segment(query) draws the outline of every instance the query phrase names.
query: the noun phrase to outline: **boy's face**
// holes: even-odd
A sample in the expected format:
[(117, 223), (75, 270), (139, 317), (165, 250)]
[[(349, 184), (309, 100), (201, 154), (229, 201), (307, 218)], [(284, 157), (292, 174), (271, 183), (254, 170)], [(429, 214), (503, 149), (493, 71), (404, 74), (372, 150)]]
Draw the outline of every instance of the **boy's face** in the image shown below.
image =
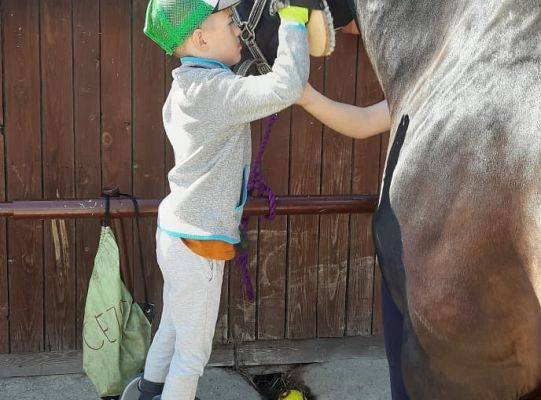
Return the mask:
[(215, 59), (229, 66), (237, 64), (241, 59), (241, 54), (242, 46), (240, 40), (240, 31), (232, 19), (233, 11), (229, 8), (211, 15), (202, 26), (203, 36), (206, 43), (205, 50), (207, 57)]

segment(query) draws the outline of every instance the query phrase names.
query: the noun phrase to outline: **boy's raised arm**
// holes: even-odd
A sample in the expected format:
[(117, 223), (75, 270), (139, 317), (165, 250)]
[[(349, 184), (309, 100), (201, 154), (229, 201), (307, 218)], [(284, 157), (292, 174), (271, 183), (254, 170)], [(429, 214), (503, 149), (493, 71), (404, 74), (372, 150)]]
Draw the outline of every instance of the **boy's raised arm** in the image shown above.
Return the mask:
[(251, 76), (245, 77), (230, 75), (225, 80), (223, 76), (217, 76), (208, 86), (214, 92), (212, 97), (220, 102), (221, 115), (216, 115), (217, 119), (222, 117), (229, 123), (244, 123), (254, 121), (282, 110), (293, 104), (301, 95), (308, 80), (310, 66), (307, 33), (304, 24), (299, 22), (286, 20), (282, 19), (279, 31), (279, 45), (276, 59), (271, 72), (261, 76)]

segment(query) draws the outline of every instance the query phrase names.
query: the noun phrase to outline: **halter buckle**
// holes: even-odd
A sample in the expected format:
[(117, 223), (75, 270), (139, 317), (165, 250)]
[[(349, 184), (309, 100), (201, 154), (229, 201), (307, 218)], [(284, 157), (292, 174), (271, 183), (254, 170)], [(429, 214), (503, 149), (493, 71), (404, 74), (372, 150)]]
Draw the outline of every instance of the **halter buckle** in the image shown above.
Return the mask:
[(251, 43), (255, 42), (255, 33), (254, 31), (245, 20), (239, 23), (239, 28), (241, 31), (240, 36), (242, 40), (246, 43), (250, 42)]

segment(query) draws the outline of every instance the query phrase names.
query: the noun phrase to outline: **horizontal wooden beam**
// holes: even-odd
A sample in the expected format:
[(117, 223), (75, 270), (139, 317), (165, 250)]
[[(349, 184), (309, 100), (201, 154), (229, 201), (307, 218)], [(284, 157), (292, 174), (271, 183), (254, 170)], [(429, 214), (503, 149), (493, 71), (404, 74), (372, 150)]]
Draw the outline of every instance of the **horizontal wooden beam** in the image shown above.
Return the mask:
[[(18, 200), (4, 203), (0, 203), (0, 217), (8, 217), (26, 219), (75, 218), (103, 218), (105, 210), (105, 203), (103, 198), (93, 199), (41, 200)], [(377, 205), (377, 195), (349, 195), (347, 196), (285, 196), (276, 198), (276, 214), (281, 215), (357, 213), (373, 213)], [(134, 215), (133, 205), (130, 199), (124, 198), (111, 198), (111, 217), (129, 217)], [(267, 215), (269, 211), (266, 198), (250, 198), (245, 207), (244, 211), (245, 215), (259, 216)], [(138, 199), (141, 216), (156, 216), (160, 199)]]
[(238, 365), (243, 366), (294, 364), (319, 363), (323, 362), (363, 357), (376, 358), (385, 358), (383, 342), (381, 336), (353, 336), (351, 337), (306, 339), (300, 340), (284, 340), (244, 342), (236, 348), (236, 354)]
[[(378, 336), (355, 336), (351, 337), (307, 339), (303, 340), (284, 340), (245, 342), (238, 344), (219, 345), (214, 347), (209, 363), (209, 367), (239, 366), (243, 367), (314, 363), (364, 357), (379, 359), (385, 357), (382, 338)], [(82, 352), (78, 350), (73, 351), (18, 354), (6, 354), (0, 355), (0, 378), (82, 373)]]

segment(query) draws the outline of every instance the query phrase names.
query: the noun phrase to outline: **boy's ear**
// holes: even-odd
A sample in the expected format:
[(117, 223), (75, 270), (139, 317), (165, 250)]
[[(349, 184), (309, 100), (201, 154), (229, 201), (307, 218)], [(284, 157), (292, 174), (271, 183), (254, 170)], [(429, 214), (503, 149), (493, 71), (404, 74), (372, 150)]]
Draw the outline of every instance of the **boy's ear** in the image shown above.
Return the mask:
[(207, 43), (204, 33), (203, 29), (198, 28), (193, 32), (192, 37), (192, 41), (195, 47), (199, 50), (206, 50), (208, 46)]

